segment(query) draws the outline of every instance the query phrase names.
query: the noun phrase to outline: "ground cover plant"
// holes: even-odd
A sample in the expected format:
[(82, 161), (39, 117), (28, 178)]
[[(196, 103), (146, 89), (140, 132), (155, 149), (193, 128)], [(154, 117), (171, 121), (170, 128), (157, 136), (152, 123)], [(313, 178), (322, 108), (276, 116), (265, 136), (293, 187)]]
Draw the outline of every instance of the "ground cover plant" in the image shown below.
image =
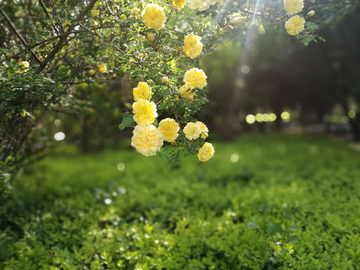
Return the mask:
[(2, 199), (0, 211), (0, 269), (7, 269), (186, 269), (356, 269), (360, 268), (359, 199), (360, 153), (350, 148), (348, 144), (319, 137), (303, 137), (295, 135), (246, 135), (234, 143), (214, 143), (217, 150), (216, 156), (208, 162), (199, 164), (194, 156), (184, 159), (178, 168), (170, 168), (164, 159), (141, 157), (130, 148), (119, 151), (110, 151), (84, 156), (72, 152), (60, 150), (31, 168), (32, 172), (24, 173), (15, 180), (12, 192), (13, 196)]

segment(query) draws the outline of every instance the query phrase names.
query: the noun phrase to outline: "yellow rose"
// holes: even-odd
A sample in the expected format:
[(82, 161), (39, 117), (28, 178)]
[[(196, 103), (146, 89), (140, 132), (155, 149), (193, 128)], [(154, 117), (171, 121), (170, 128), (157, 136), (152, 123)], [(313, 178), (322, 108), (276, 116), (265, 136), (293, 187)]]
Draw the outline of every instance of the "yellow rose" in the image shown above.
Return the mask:
[(66, 29), (72, 24), (68, 21), (65, 21), (63, 24), (64, 28)]
[(164, 140), (170, 142), (174, 142), (178, 136), (179, 126), (179, 125), (175, 120), (170, 118), (166, 118), (159, 123), (159, 127), (158, 129), (162, 134), (164, 138)]
[(190, 0), (188, 3), (189, 8), (194, 10), (203, 11), (209, 8), (210, 4), (207, 0)]
[(300, 15), (296, 15), (292, 17), (285, 23), (285, 27), (289, 35), (296, 35), (300, 33), (304, 30), (304, 27), (305, 19), (299, 16)]
[(200, 149), (198, 153), (198, 157), (200, 161), (205, 162), (207, 161), (214, 155), (215, 151), (211, 143), (207, 143), (207, 141)]
[(185, 6), (186, 1), (184, 0), (172, 0), (172, 3), (174, 7), (179, 9), (183, 8), (184, 4)]
[(149, 100), (151, 97), (151, 89), (146, 82), (139, 82), (137, 88), (134, 88), (133, 90), (134, 100), (137, 101), (140, 99), (142, 99)]
[(151, 34), (151, 33), (147, 35), (147, 38), (149, 42), (153, 42), (155, 39), (155, 38), (154, 34)]
[(182, 85), (178, 90), (178, 93), (184, 98), (189, 99), (187, 100), (193, 101), (196, 94), (192, 92), (190, 87), (187, 87), (186, 83), (183, 87)]
[(107, 68), (105, 64), (100, 64), (98, 67), (99, 72), (101, 73), (105, 73), (107, 70)]
[(94, 17), (99, 16), (99, 11), (97, 10), (91, 10), (91, 15)]
[(134, 15), (138, 13), (139, 11), (139, 9), (138, 8), (134, 8), (132, 12), (133, 12)]
[(29, 62), (25, 61), (21, 61), (23, 62), (20, 62), (20, 66), (21, 66), (19, 71), (22, 73), (27, 72), (29, 66)]
[(202, 69), (194, 68), (192, 68), (186, 72), (184, 78), (184, 82), (185, 82), (187, 87), (203, 89), (207, 84), (206, 80), (207, 76), (205, 74)]
[(133, 116), (134, 121), (138, 124), (143, 124), (147, 125), (152, 124), (157, 116), (157, 111), (155, 103), (147, 100), (141, 99), (140, 98), (137, 102), (133, 103), (133, 108), (134, 118)]
[(137, 151), (142, 154), (146, 156), (152, 156), (156, 155), (156, 152), (159, 152), (164, 140), (162, 133), (153, 125), (137, 125), (133, 131), (133, 133), (131, 145), (136, 148)]
[(89, 70), (88, 73), (91, 77), (92, 76), (95, 74), (95, 71), (93, 70)]
[(206, 139), (208, 137), (208, 133), (209, 131), (206, 125), (203, 123), (199, 121), (197, 121), (196, 124), (200, 127), (201, 131), (201, 137), (202, 139)]
[(284, 8), (286, 11), (288, 15), (293, 15), (299, 13), (303, 9), (304, 5), (304, 1), (302, 0), (284, 0)]
[(164, 24), (166, 20), (165, 12), (164, 9), (155, 4), (150, 4), (145, 7), (145, 8), (142, 14), (142, 19), (144, 20), (145, 26), (146, 24), (149, 28), (153, 28), (156, 31), (158, 31), (164, 27)]
[(127, 18), (125, 14), (122, 14), (120, 17), (124, 20)]
[(97, 23), (94, 19), (92, 22), (92, 26), (96, 27), (97, 25), (98, 27), (98, 21)]
[(307, 16), (311, 17), (315, 15), (315, 11), (314, 10), (310, 10), (307, 15)]
[(203, 45), (200, 41), (201, 37), (197, 36), (193, 34), (188, 34), (190, 35), (185, 36), (184, 43), (184, 51), (186, 55), (193, 59), (197, 56), (200, 55)]
[(164, 84), (168, 84), (168, 77), (164, 76), (163, 78), (162, 76), (161, 82)]
[(201, 133), (201, 127), (195, 123), (191, 122), (189, 122), (185, 127), (183, 130), (184, 133), (186, 138), (190, 140), (193, 140), (198, 139)]

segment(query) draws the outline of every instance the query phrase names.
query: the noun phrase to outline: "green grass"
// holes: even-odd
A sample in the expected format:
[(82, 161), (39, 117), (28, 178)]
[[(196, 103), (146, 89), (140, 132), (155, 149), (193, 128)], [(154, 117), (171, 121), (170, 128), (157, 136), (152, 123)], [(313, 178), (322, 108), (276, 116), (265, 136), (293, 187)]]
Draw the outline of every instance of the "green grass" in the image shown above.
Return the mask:
[[(214, 143), (216, 154), (208, 163), (200, 163), (195, 156), (183, 160), (178, 168), (170, 168), (164, 160), (156, 157), (147, 158), (126, 147), (120, 151), (109, 151), (84, 156), (60, 150), (31, 168), (31, 174), (21, 174), (14, 183), (13, 196), (1, 201), (0, 216), (0, 269), (125, 269), (129, 270), (168, 269), (288, 269), (360, 269), (360, 153), (353, 150), (345, 143), (318, 137), (303, 137), (295, 135), (245, 135), (234, 143)], [(126, 164), (123, 172), (116, 169), (119, 163)], [(239, 155), (236, 163), (229, 160), (233, 154)]]

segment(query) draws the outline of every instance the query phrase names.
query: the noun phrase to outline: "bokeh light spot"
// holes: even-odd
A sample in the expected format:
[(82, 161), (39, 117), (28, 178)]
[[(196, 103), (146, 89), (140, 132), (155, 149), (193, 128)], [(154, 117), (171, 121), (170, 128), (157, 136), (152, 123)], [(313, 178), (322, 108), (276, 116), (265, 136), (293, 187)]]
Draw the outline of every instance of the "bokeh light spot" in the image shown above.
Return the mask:
[(230, 161), (234, 163), (235, 163), (239, 160), (239, 156), (236, 154), (232, 154), (230, 157)]
[(269, 120), (269, 116), (266, 112), (264, 115), (263, 113), (263, 118), (264, 122), (270, 121)]
[(256, 117), (256, 121), (260, 123), (264, 121), (264, 118), (262, 114), (258, 113), (257, 115), (256, 113), (255, 119)]
[(290, 120), (290, 113), (286, 111), (285, 111), (281, 113), (281, 117), (285, 122), (286, 120), (286, 122)]
[(349, 122), (349, 118), (345, 116), (343, 118), (342, 116), (341, 122), (345, 124)]
[(349, 119), (350, 118), (354, 118), (356, 116), (356, 112), (352, 110), (348, 112)]
[(60, 126), (61, 124), (61, 120), (60, 119), (56, 119), (54, 122), (54, 123), (56, 126)]
[(110, 199), (106, 199), (105, 198), (104, 203), (108, 205), (112, 203), (112, 200)]
[(241, 68), (241, 72), (244, 74), (248, 74), (250, 72), (250, 68), (246, 65), (245, 65)]
[(246, 122), (249, 124), (253, 124), (256, 120), (255, 116), (251, 114), (250, 114), (246, 116)]
[(270, 113), (269, 116), (269, 121), (271, 121), (271, 122), (276, 120), (277, 118), (276, 114), (272, 113)]
[(56, 141), (60, 141), (65, 139), (65, 134), (62, 132), (57, 132), (56, 134), (55, 132), (54, 138)]
[(117, 168), (119, 171), (123, 171), (125, 168), (125, 164), (123, 163), (119, 163), (117, 164)]

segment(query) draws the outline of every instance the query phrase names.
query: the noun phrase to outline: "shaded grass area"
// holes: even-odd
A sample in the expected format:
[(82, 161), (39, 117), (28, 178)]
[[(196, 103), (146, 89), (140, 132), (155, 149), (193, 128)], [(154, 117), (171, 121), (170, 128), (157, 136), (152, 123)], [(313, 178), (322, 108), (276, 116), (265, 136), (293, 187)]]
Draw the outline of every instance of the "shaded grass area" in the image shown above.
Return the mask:
[(83, 156), (75, 153), (59, 151), (31, 168), (32, 174), (21, 174), (14, 183), (13, 196), (1, 202), (0, 215), (0, 269), (209, 269), (360, 269), (360, 218), (360, 153), (350, 149), (347, 144), (319, 137), (303, 137), (295, 135), (247, 135), (232, 143), (214, 143), (216, 154), (208, 163), (200, 163), (195, 156), (183, 160), (178, 168), (170, 168), (165, 161), (157, 157), (145, 158), (131, 149), (111, 151)]

